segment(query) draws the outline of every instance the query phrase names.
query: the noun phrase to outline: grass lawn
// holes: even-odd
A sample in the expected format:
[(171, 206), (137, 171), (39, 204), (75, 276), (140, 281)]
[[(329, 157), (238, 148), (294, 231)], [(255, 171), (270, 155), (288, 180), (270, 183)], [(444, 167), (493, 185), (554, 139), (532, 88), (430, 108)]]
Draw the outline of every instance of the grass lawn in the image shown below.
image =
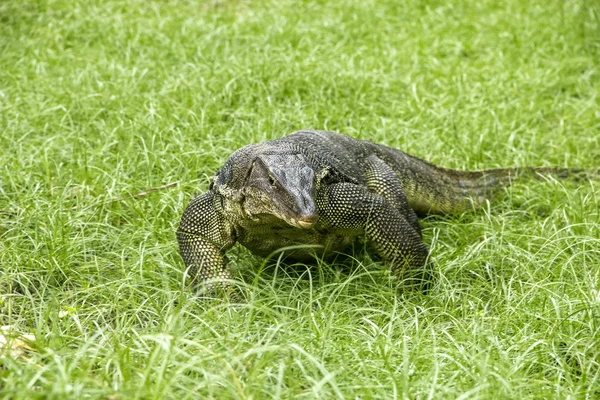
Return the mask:
[[(348, 264), (286, 265), (264, 262), (243, 249), (233, 249), (231, 266), (252, 297), (242, 306), (223, 301), (197, 301), (188, 286), (174, 233), (184, 208), (236, 148), (306, 128), (331, 130), (393, 146), (446, 167), (472, 169), (516, 165), (598, 167), (600, 163), (600, 5), (593, 0), (337, 1), (247, 0), (197, 1), (3, 0), (0, 7), (0, 321), (9, 342), (0, 357), (0, 399), (174, 399), (226, 398), (473, 399), (600, 398), (600, 183), (549, 180), (515, 184), (490, 206), (460, 215), (424, 218), (421, 225), (435, 265), (436, 282), (428, 294), (399, 292), (384, 265), (359, 254)], [(19, 346), (25, 335), (35, 336), (28, 349)]]

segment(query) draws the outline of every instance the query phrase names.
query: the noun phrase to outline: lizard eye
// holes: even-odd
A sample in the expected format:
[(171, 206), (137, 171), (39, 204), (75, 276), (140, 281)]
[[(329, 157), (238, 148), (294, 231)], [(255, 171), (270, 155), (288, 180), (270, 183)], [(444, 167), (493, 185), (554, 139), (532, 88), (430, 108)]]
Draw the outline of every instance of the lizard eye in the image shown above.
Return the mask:
[(269, 185), (273, 188), (277, 187), (276, 186), (276, 181), (274, 177), (270, 175), (269, 174), (268, 181)]

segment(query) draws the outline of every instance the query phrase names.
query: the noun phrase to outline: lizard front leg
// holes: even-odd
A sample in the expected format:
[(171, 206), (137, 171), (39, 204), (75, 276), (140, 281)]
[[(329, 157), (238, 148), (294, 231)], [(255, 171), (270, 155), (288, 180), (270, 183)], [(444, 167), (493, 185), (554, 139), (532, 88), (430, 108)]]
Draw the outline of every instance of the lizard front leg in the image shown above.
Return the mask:
[(421, 229), (417, 215), (410, 206), (399, 179), (392, 168), (377, 156), (373, 155), (366, 158), (365, 163), (366, 168), (365, 172), (365, 176), (367, 180), (367, 186), (368, 190), (385, 198), (400, 212), (419, 235), (421, 235)]
[[(362, 186), (349, 183), (337, 183), (321, 189), (317, 197), (317, 201), (321, 223), (343, 233), (364, 234), (371, 247), (386, 261), (391, 265), (392, 272), (403, 280), (412, 279), (418, 280), (419, 285), (424, 282), (422, 274), (428, 257), (428, 251), (419, 234), (403, 214), (398, 209), (394, 203)], [(404, 285), (416, 283), (406, 281)]]
[(227, 289), (228, 287), (227, 281), (231, 279), (231, 273), (227, 265), (227, 260), (224, 253), (235, 244), (233, 230), (223, 216), (220, 200), (211, 190), (194, 199), (185, 210), (177, 231), (177, 237), (182, 257), (187, 267), (194, 284), (201, 286), (209, 294)]

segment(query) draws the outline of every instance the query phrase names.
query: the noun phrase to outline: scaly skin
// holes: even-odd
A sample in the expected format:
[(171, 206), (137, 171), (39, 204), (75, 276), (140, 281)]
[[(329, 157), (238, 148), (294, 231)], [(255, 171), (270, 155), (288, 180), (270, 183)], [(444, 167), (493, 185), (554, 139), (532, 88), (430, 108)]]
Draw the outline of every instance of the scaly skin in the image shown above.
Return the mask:
[(396, 149), (331, 132), (319, 131), (299, 131), (281, 139), (245, 146), (232, 154), (215, 178), (208, 192), (194, 199), (184, 212), (177, 234), (182, 256), (192, 279), (210, 292), (228, 289), (231, 276), (224, 253), (237, 242), (257, 254), (266, 256), (281, 248), (296, 245), (314, 245), (309, 247), (287, 251), (288, 258), (303, 261), (317, 256), (327, 259), (347, 250), (358, 238), (364, 238), (371, 249), (390, 265), (393, 272), (402, 279), (419, 277), (425, 269), (428, 252), (422, 240), (417, 214), (460, 212), (489, 199), (493, 193), (516, 177), (550, 175), (561, 177), (582, 173), (580, 169), (550, 168), (507, 168), (478, 171), (460, 171), (441, 168)]

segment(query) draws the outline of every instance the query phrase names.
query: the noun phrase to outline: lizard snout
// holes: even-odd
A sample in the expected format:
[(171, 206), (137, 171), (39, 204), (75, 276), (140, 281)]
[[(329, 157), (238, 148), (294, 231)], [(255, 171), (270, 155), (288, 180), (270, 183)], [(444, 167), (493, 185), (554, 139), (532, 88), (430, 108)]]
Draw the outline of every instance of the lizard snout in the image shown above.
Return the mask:
[(302, 228), (307, 229), (311, 228), (317, 221), (318, 219), (318, 215), (316, 214), (307, 214), (309, 215), (304, 215), (299, 218), (298, 218), (297, 222), (298, 226)]

